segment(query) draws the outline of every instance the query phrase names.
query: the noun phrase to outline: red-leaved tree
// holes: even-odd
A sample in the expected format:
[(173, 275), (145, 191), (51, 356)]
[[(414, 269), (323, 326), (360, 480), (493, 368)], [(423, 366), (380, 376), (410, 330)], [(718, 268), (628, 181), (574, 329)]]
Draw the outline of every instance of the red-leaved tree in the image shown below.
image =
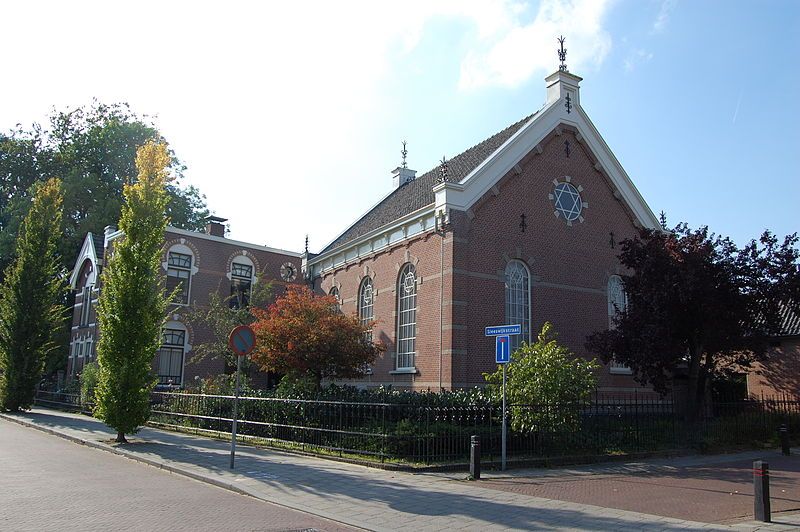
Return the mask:
[(305, 286), (289, 286), (286, 293), (266, 310), (253, 309), (256, 320), (252, 325), (257, 337), (257, 346), (252, 356), (253, 360), (265, 370), (294, 376), (311, 378), (319, 390), (322, 379), (357, 378), (364, 376), (367, 366), (385, 349), (381, 344), (372, 342), (367, 334), (371, 326), (362, 324), (356, 316), (343, 314), (339, 311), (334, 296), (317, 295)]
[(790, 235), (781, 240), (768, 232), (740, 249), (729, 239), (710, 234), (707, 228), (692, 230), (682, 224), (670, 231), (641, 230), (637, 238), (623, 240), (620, 261), (631, 273), (623, 277), (628, 306), (618, 317), (615, 328), (595, 333), (588, 338), (586, 348), (607, 362), (613, 359), (632, 368), (637, 379), (661, 392), (669, 391), (675, 375), (685, 373), (687, 380), (688, 419), (693, 421), (702, 409), (707, 387), (713, 379), (741, 371), (766, 355), (771, 336), (780, 334), (782, 309), (785, 305), (800, 308), (800, 252), (797, 248), (798, 236)]

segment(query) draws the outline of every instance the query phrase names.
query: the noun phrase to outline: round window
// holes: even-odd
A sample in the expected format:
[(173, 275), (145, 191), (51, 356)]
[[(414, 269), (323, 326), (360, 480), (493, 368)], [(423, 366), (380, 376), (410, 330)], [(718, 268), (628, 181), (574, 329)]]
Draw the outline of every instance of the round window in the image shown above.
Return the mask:
[(583, 202), (578, 189), (568, 182), (561, 182), (556, 184), (552, 197), (554, 201), (557, 216), (562, 215), (568, 223), (570, 223), (580, 218), (583, 207)]
[(584, 211), (588, 210), (589, 204), (582, 197), (583, 188), (580, 186), (573, 185), (569, 176), (564, 176), (562, 182), (555, 178), (553, 181), (554, 188), (550, 194), (548, 195), (554, 206), (554, 215), (558, 218), (562, 217), (568, 226), (572, 226), (574, 222), (584, 223)]

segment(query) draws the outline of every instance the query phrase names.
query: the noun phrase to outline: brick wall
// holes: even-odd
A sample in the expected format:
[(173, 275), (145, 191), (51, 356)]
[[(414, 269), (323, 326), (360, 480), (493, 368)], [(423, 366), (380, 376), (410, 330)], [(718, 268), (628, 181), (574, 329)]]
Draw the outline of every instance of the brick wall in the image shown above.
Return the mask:
[(767, 360), (755, 363), (747, 376), (747, 394), (758, 397), (762, 395), (767, 396), (786, 395), (800, 399), (800, 337), (795, 336), (780, 339), (775, 346), (770, 349)]
[[(231, 263), (238, 257), (245, 256), (252, 262), (259, 283), (272, 282), (274, 296), (282, 294), (287, 283), (282, 280), (280, 274), (281, 266), (287, 262), (293, 264), (296, 272), (300, 272), (301, 259), (295, 256), (265, 249), (218, 237), (210, 237), (201, 233), (188, 234), (184, 231), (174, 231), (170, 229), (166, 231), (162, 263), (166, 263), (168, 250), (177, 245), (189, 249), (193, 257), (192, 264), (194, 272), (191, 279), (188, 305), (170, 305), (167, 320), (181, 323), (187, 331), (186, 343), (190, 346), (196, 346), (210, 341), (213, 337), (210, 330), (202, 324), (191, 322), (188, 314), (192, 306), (206, 307), (211, 293), (218, 292), (222, 298), (230, 297), (230, 275)], [(72, 315), (72, 341), (92, 339), (93, 354), (99, 332), (96, 326), (96, 312), (92, 307), (89, 327), (80, 325), (81, 308), (83, 304), (83, 290), (92, 261), (85, 260), (76, 285), (76, 299)], [(204, 378), (228, 372), (222, 356), (198, 359), (192, 350), (185, 354), (184, 373), (184, 383), (192, 384), (196, 377)], [(69, 357), (68, 374), (79, 373), (87, 357), (77, 358)], [(267, 382), (267, 375), (262, 372), (254, 372), (254, 384), (264, 386)], [(157, 370), (158, 357), (154, 357), (154, 370)], [(303, 281), (298, 274), (297, 282)], [(98, 293), (94, 292), (95, 304)], [(166, 269), (161, 272), (166, 276)]]
[[(595, 161), (569, 129), (558, 135), (554, 132), (541, 143), (543, 152), (531, 151), (518, 166), (498, 183), (496, 192), (489, 192), (467, 212), (455, 211), (450, 214), (451, 230), (444, 239), (431, 232), (321, 275), (318, 286), (327, 293), (334, 284), (339, 288), (343, 312), (355, 313), (358, 286), (364, 275), (374, 276), (374, 285), (378, 290), (374, 310), (377, 321), (374, 337), (387, 343), (387, 352), (375, 365), (373, 374), (358, 384), (439, 389), (441, 331), (441, 383), (445, 388), (479, 386), (485, 383), (481, 373), (495, 370), (493, 340), (484, 336), (484, 326), (505, 324), (504, 273), (508, 260), (522, 260), (530, 269), (532, 330), (535, 335), (545, 321), (552, 321), (563, 342), (578, 355), (587, 356), (583, 345), (588, 334), (608, 327), (608, 308), (606, 288), (609, 276), (624, 273), (617, 259), (620, 241), (635, 234), (635, 223), (629, 210), (616, 197), (606, 176), (594, 169)], [(416, 375), (398, 375), (390, 373), (395, 367), (397, 276), (400, 266), (409, 260), (415, 263), (420, 280), (418, 291)], [(582, 189), (584, 221), (568, 226), (563, 218), (554, 217), (553, 180), (563, 181), (569, 175), (573, 185)], [(640, 388), (629, 375), (612, 375), (606, 366), (597, 372), (601, 389), (627, 390)], [(572, 147), (568, 158), (563, 147), (566, 140)], [(526, 230), (520, 229), (521, 214), (525, 214)], [(442, 244), (444, 253), (442, 279)]]

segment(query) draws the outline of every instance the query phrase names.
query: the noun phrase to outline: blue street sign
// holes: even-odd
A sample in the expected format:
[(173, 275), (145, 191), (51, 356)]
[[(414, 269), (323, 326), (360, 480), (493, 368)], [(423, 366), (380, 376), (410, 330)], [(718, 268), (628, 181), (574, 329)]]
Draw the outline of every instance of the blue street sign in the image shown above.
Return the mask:
[(510, 355), (511, 347), (510, 336), (507, 335), (503, 336), (496, 336), (496, 363), (500, 364), (504, 364), (510, 362)]
[(498, 336), (517, 335), (521, 334), (521, 325), (517, 324), (518, 325), (508, 325), (485, 327), (485, 336)]

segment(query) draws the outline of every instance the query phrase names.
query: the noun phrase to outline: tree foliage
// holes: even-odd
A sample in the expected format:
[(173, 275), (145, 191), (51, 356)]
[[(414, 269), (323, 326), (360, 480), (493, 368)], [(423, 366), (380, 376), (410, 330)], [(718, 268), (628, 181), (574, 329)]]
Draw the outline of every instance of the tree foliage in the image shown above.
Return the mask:
[(252, 358), (264, 370), (290, 375), (295, 378), (309, 376), (319, 390), (323, 379), (356, 378), (364, 376), (366, 367), (384, 350), (383, 345), (372, 342), (367, 335), (371, 326), (361, 324), (358, 317), (341, 313), (333, 296), (314, 294), (309, 288), (301, 286), (290, 286), (284, 296), (278, 298), (267, 311), (252, 309), (257, 319), (252, 325), (257, 337), (257, 345)]
[[(212, 335), (210, 340), (199, 345), (195, 345), (191, 348), (195, 354), (193, 361), (197, 362), (201, 360), (217, 357), (222, 355), (227, 368), (236, 368), (236, 356), (228, 346), (228, 337), (233, 328), (240, 325), (249, 325), (255, 321), (254, 309), (266, 309), (272, 297), (272, 283), (256, 278), (252, 286), (248, 305), (244, 306), (236, 304), (236, 295), (224, 297), (218, 291), (210, 293), (208, 304), (203, 306), (193, 305), (189, 313), (189, 319), (193, 323), (206, 327)], [(248, 359), (242, 366), (244, 372), (249, 373), (250, 363)]]
[(164, 292), (160, 263), (164, 233), (167, 223), (165, 212), (169, 199), (166, 190), (170, 157), (164, 144), (148, 141), (137, 153), (136, 162), (138, 177), (133, 184), (125, 184), (120, 228), (125, 236), (114, 242), (113, 250), (101, 277), (102, 288), (98, 304), (99, 327), (102, 332), (97, 347), (99, 370), (99, 381), (97, 386), (95, 415), (118, 432), (117, 441), (124, 442), (126, 433), (134, 433), (149, 417), (150, 393), (156, 382), (152, 369), (153, 359), (160, 345), (161, 329), (166, 313), (168, 298)]
[[(526, 405), (511, 407), (511, 428), (523, 432), (575, 428), (579, 422), (581, 403), (587, 399), (596, 386), (594, 371), (599, 366), (594, 360), (590, 361), (577, 357), (567, 348), (557, 342), (557, 335), (551, 323), (546, 322), (534, 343), (524, 343), (513, 353), (511, 362), (506, 365), (506, 396), (508, 405)], [(492, 393), (497, 396), (501, 393), (502, 367), (493, 374), (483, 374), (491, 388)]]
[[(136, 175), (135, 161), (137, 148), (149, 141), (165, 142), (156, 128), (146, 117), (137, 116), (126, 104), (105, 105), (95, 101), (92, 106), (51, 113), (48, 130), (36, 124), (27, 130), (21, 127), (0, 136), (0, 267), (5, 267), (13, 256), (13, 247), (20, 223), (30, 205), (31, 187), (53, 176), (59, 176), (63, 182), (64, 204), (64, 235), (59, 245), (63, 266), (71, 269), (86, 231), (102, 234), (104, 226), (116, 224), (121, 212), (123, 187), (129, 177)], [(177, 180), (166, 184), (169, 195), (167, 210), (173, 225), (187, 229), (199, 229), (208, 213), (203, 196), (193, 186), (181, 187)], [(173, 176), (180, 178), (185, 167), (170, 151), (168, 165)]]
[(41, 377), (49, 353), (56, 349), (55, 336), (66, 319), (65, 307), (61, 304), (65, 293), (64, 271), (60, 268), (56, 249), (61, 233), (61, 219), (62, 201), (61, 184), (58, 179), (51, 179), (35, 188), (32, 204), (22, 223), (16, 243), (15, 259), (8, 268), (0, 292), (0, 407), (13, 411), (29, 408), (33, 401), (36, 384)]
[(615, 329), (595, 333), (588, 338), (587, 348), (606, 361), (613, 359), (632, 368), (639, 382), (652, 384), (657, 391), (666, 392), (672, 384), (674, 375), (684, 373), (688, 380), (687, 401), (689, 417), (693, 418), (702, 406), (708, 384), (712, 378), (740, 371), (765, 354), (770, 336), (780, 332), (780, 306), (793, 298), (797, 303), (798, 281), (797, 235), (789, 235), (781, 241), (768, 232), (740, 249), (728, 239), (710, 234), (706, 227), (693, 231), (682, 223), (671, 231), (642, 230), (638, 237), (621, 242), (620, 262), (632, 272), (622, 278), (628, 300), (627, 310), (619, 315)]

